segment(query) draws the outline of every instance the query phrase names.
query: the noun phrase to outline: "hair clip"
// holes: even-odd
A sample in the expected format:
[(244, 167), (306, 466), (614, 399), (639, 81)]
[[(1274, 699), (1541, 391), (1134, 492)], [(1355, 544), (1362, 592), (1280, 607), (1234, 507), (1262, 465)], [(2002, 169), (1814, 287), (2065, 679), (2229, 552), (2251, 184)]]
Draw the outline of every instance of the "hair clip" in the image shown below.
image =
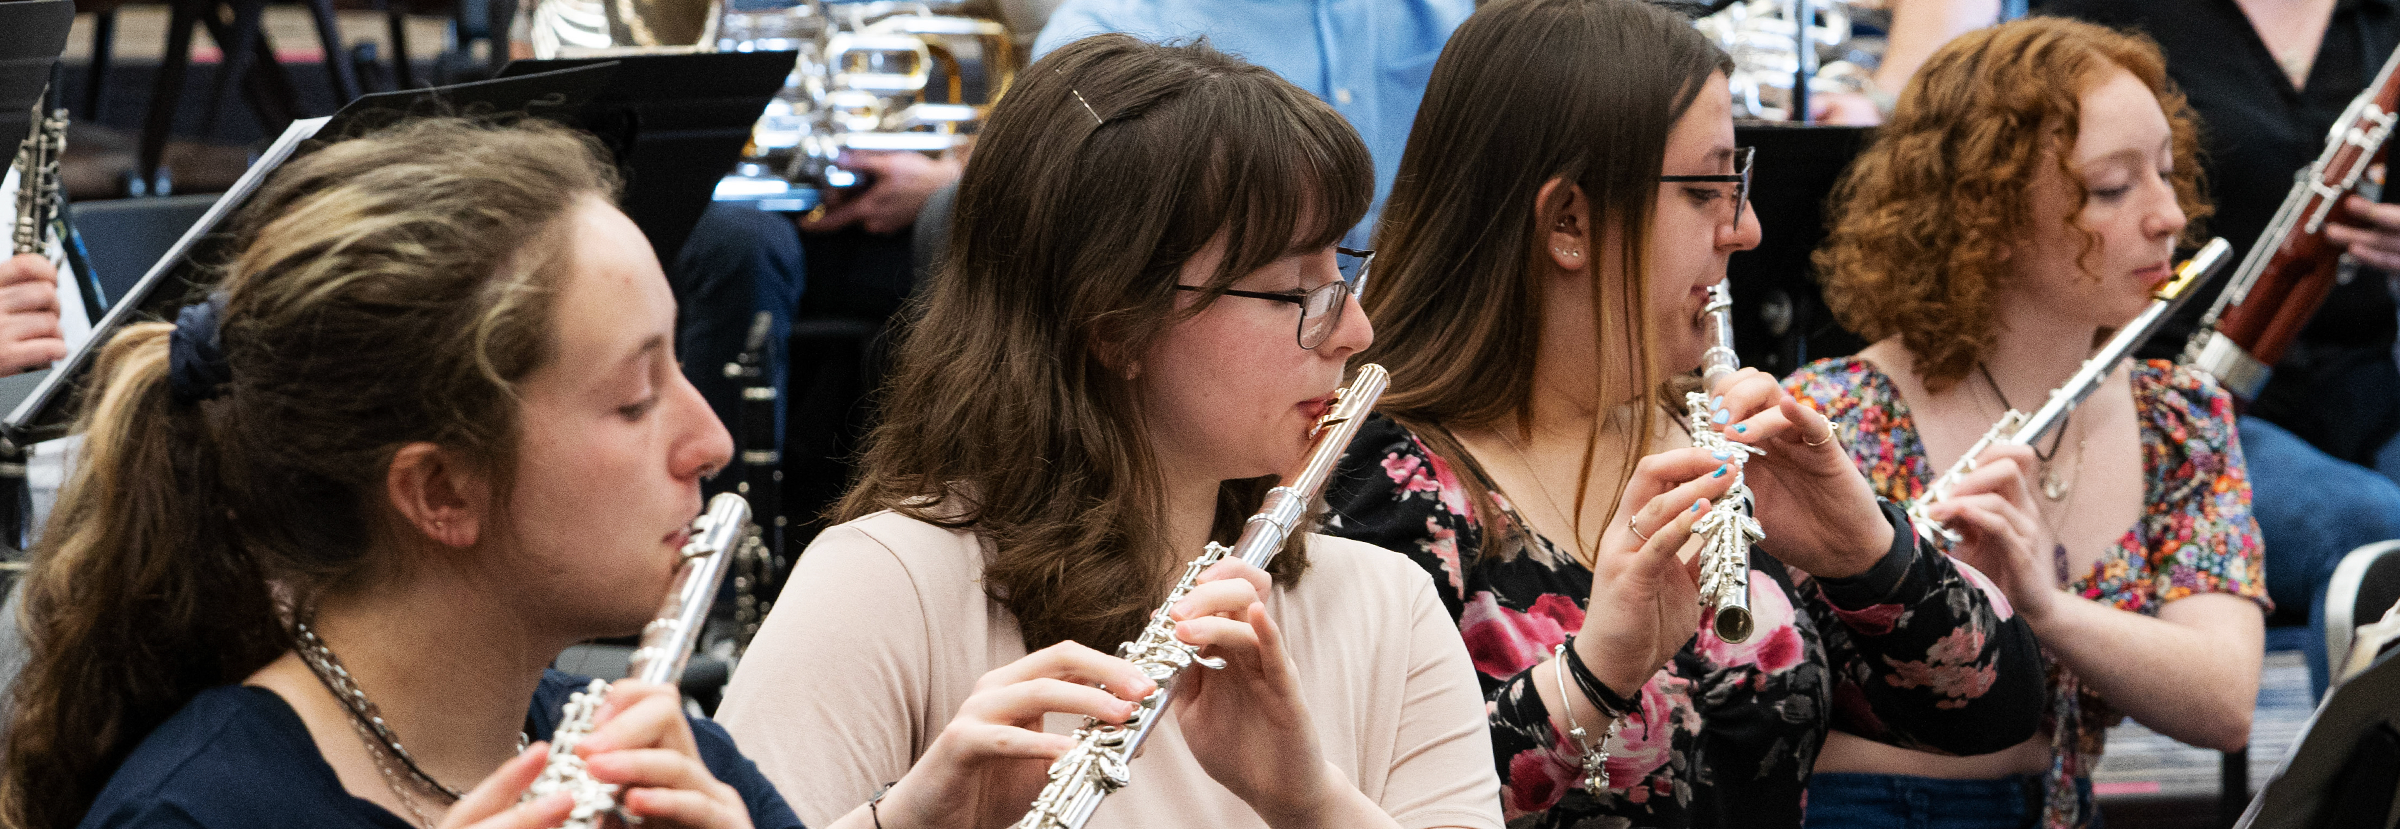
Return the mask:
[(1101, 117), (1084, 96), (1077, 90), (1070, 88), (1070, 92), (1075, 98), (1094, 118), (1096, 127), (1101, 126), (1105, 124), (1105, 119)]

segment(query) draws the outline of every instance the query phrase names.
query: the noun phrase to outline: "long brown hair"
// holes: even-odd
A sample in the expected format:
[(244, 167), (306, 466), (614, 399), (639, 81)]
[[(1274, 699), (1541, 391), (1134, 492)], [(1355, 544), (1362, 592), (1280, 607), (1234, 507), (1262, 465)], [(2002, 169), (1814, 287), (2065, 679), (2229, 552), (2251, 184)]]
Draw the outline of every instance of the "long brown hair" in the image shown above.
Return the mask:
[[(1385, 364), (1396, 380), (1378, 408), (1433, 444), (1434, 452), (1457, 460), (1467, 455), (1442, 428), (1508, 427), (1530, 434), (1535, 362), (1544, 300), (1537, 260), (1546, 253), (1536, 194), (1552, 179), (1579, 185), (1592, 204), (1594, 242), (1615, 233), (1623, 279), (1593, 292), (1594, 380), (1598, 387), (1655, 388), (1662, 374), (1649, 350), (1645, 255), (1668, 135), (1714, 72), (1731, 72), (1731, 61), (1681, 16), (1638, 0), (1502, 0), (1480, 8), (1454, 32), (1434, 68), (1379, 229), (1376, 286), (1362, 300), (1380, 335), (1358, 361)], [(1466, 476), (1478, 517), (1485, 527), (1501, 526), (1495, 504), (1474, 475)], [(1635, 446), (1653, 430), (1653, 406), (1636, 406)], [(1609, 339), (1637, 358), (1631, 366), (1607, 365), (1602, 357)], [(1585, 449), (1586, 469), (1596, 454), (1601, 423), (1595, 418)], [(1616, 487), (1631, 475), (1639, 450), (1627, 454)], [(1576, 490), (1576, 516), (1591, 493), (1588, 479)], [(1631, 321), (1620, 330), (1608, 331), (1610, 317)], [(1610, 382), (1617, 371), (1629, 372), (1629, 385)]]
[[(2117, 68), (2128, 72), (2149, 88), (2170, 120), (2176, 201), (2189, 220), (2183, 233), (2186, 244), (2202, 239), (2201, 221), (2213, 210), (2202, 195), (2197, 119), (2168, 77), (2158, 45), (2143, 35), (2060, 18), (2036, 17), (1962, 35), (1935, 53), (1903, 92), (1891, 118), (1849, 170), (1832, 197), (1834, 222), (1826, 243), (1814, 256), (1829, 307), (1845, 327), (1872, 341), (1899, 336), (1929, 390), (1943, 390), (1963, 379), (1995, 337), (1995, 294), (2007, 272), (2006, 249), (2034, 220), (2031, 183), (2047, 154), (2073, 190), (2078, 214), (2090, 196), (2070, 156), (2078, 134), (2081, 94)], [(2097, 239), (2086, 232), (2085, 254), (2096, 248)]]
[[(1217, 290), (1305, 245), (1328, 246), (1364, 215), (1373, 190), (1369, 156), (1357, 134), (1331, 108), (1270, 72), (1200, 45), (1153, 45), (1124, 35), (1100, 35), (1061, 47), (1025, 71), (993, 114), (961, 181), (951, 247), (901, 346), (862, 465), (862, 479), (837, 510), (841, 521), (888, 509), (943, 526), (973, 528), (995, 551), (984, 573), (985, 591), (1016, 617), (1029, 649), (1070, 638), (1105, 651), (1132, 637), (1168, 584), (1162, 482), (1131, 387), (1116, 367), (1178, 319), (1175, 287), (1179, 269), (1217, 237), (1227, 253), (1206, 285)], [(1215, 535), (1229, 541), (1259, 504), (1272, 477), (1224, 483), (1219, 492)], [(1296, 579), (1307, 565), (1298, 533), (1272, 567), (1280, 581)]]
[(385, 563), (368, 554), (387, 531), (380, 499), (391, 457), (403, 445), (424, 440), (454, 450), (506, 492), (518, 427), (515, 385), (548, 358), (556, 266), (565, 260), (556, 225), (578, 198), (616, 194), (615, 172), (595, 143), (561, 128), (529, 125), (509, 129), (439, 118), (327, 146), (277, 172), (244, 211), (221, 289), (220, 341), (231, 379), (213, 399), (176, 398), (169, 386), (171, 324), (131, 325), (107, 344), (96, 367), (93, 402), (79, 423), (86, 442), (34, 554), (21, 617), (33, 653), (17, 685), (5, 776), (0, 778), (0, 817), (17, 829), (60, 829), (76, 825), (118, 765), (146, 735), (203, 689), (241, 681), (289, 649), (277, 597), (306, 601), (319, 590), (351, 586)]

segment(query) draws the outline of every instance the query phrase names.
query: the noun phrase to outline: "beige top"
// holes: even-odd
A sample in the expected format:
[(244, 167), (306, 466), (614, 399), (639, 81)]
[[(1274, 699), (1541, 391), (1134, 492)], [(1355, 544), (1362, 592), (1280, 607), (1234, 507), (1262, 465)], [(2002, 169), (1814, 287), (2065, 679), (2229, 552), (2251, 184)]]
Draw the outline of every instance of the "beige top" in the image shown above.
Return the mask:
[[(1027, 654), (1013, 617), (984, 594), (979, 579), (985, 551), (976, 536), (885, 512), (833, 527), (810, 544), (728, 688), (717, 718), (809, 825), (826, 825), (866, 801), (883, 783), (899, 779), (954, 716), (978, 678)], [(1501, 827), (1497, 781), (1480, 688), (1462, 641), (1431, 587), (1428, 575), (1404, 557), (1360, 542), (1312, 535), (1310, 570), (1296, 589), (1277, 584), (1265, 604), (1280, 627), (1324, 754), (1404, 827)], [(1168, 715), (1131, 766), (1133, 784), (1107, 798), (1089, 826), (1157, 829), (1265, 826), (1246, 804), (1205, 774)], [(1079, 719), (1052, 714), (1044, 730), (1068, 734)]]

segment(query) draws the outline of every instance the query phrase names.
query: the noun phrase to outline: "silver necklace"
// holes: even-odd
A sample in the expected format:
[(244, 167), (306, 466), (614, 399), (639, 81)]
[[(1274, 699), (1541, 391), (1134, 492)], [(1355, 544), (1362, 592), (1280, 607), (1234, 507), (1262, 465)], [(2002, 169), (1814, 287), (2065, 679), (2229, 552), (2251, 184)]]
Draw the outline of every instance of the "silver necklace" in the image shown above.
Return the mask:
[[(2031, 447), (2036, 454), (2039, 472), (2039, 487), (2043, 495), (2051, 501), (2063, 501), (2079, 479), (2085, 446), (2084, 438), (2078, 437), (2078, 448), (2071, 470), (2066, 478), (2059, 477), (2053, 462), (2063, 444), (2065, 434), (2071, 426), (2072, 413), (2071, 409), (2061, 420), (2056, 436), (2047, 454), (2036, 447)], [(2005, 410), (2015, 410), (1988, 370), (1987, 365), (1979, 361), (1976, 367)]]
[[(457, 802), (463, 795), (460, 791), (443, 784), (421, 768), (355, 680), (305, 619), (295, 619), (291, 625), (297, 653), (323, 685), (343, 704), (353, 728), (367, 747), (388, 787), (418, 825), (429, 827), (433, 824), (417, 805), (417, 795), (428, 792), (446, 798), (444, 805)], [(528, 736), (521, 731), (516, 742), (520, 753), (528, 744)]]

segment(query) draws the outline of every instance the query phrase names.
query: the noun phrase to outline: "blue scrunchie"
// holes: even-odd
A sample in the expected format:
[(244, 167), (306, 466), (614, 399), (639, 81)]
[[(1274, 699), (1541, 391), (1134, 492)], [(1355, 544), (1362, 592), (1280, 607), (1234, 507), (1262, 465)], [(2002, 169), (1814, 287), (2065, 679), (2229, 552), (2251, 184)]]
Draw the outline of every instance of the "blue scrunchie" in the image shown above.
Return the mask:
[(168, 380), (172, 397), (178, 402), (190, 404), (218, 397), (232, 377), (221, 347), (219, 321), (224, 309), (225, 300), (223, 294), (212, 294), (208, 301), (184, 307), (179, 313), (170, 340)]

